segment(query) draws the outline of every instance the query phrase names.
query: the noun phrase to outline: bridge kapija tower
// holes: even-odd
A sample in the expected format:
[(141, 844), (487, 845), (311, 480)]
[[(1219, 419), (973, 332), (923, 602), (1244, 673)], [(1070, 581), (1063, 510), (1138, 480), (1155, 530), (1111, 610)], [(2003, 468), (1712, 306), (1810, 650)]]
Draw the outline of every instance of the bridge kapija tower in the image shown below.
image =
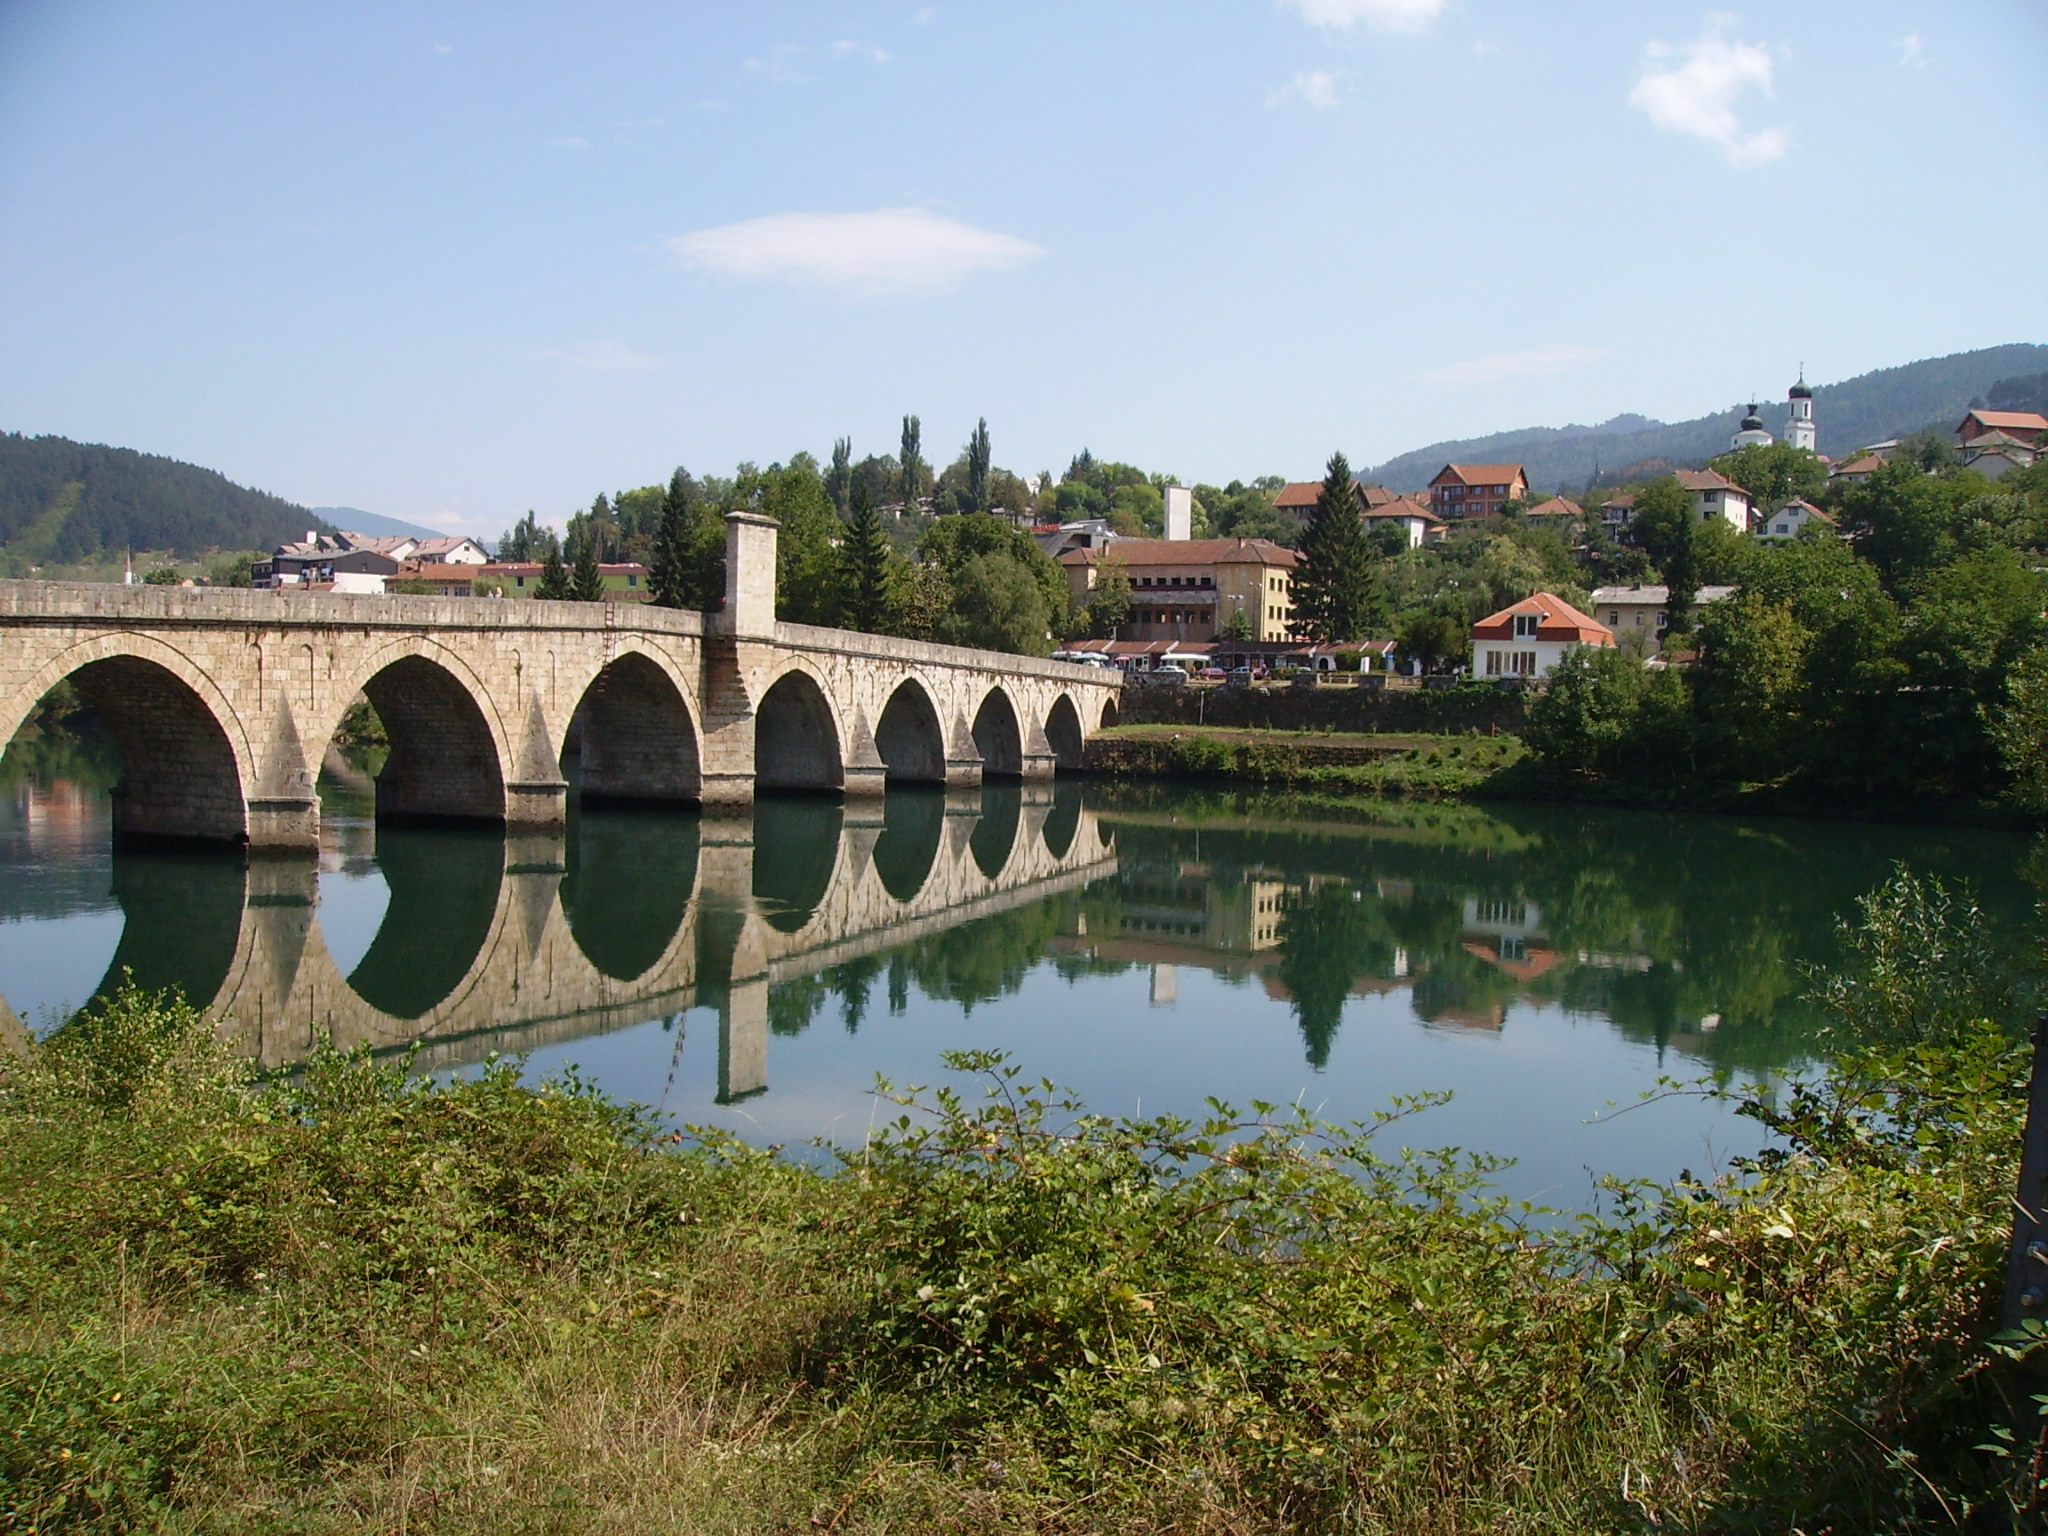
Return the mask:
[(115, 836), (195, 839), (285, 851), (318, 847), (316, 774), (345, 711), (360, 692), (372, 700), (392, 743), (376, 789), (379, 818), (477, 819), (521, 831), (560, 829), (566, 817), (565, 751), (576, 740), (585, 798), (743, 807), (760, 787), (878, 795), (889, 782), (971, 787), (986, 777), (1040, 780), (1079, 762), (1087, 737), (1116, 718), (1119, 675), (1068, 664), (775, 621), (776, 523), (742, 511), (728, 515), (726, 603), (712, 615), (633, 604), (329, 594), (0, 581), (0, 743), (8, 740), (47, 690), (69, 678), (105, 721), (122, 755), (123, 777), (113, 796)]

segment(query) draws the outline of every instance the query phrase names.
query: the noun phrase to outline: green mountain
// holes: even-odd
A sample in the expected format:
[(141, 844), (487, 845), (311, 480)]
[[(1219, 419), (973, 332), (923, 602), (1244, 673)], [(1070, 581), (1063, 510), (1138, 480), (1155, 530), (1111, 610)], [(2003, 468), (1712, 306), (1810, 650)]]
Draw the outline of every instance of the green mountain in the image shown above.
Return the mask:
[[(1746, 408), (1740, 404), (1691, 421), (1665, 424), (1639, 416), (1621, 416), (1601, 425), (1527, 429), (1433, 444), (1360, 472), (1360, 479), (1399, 491), (1421, 490), (1446, 462), (1524, 464), (1534, 489), (1581, 490), (1595, 472), (1655, 459), (1696, 465), (1725, 450)], [(1947, 431), (1972, 405), (1990, 402), (1990, 397), (2032, 398), (2042, 381), (2026, 377), (2048, 371), (2048, 345), (2012, 344), (1912, 363), (1813, 388), (1819, 451), (1836, 458), (1861, 446), (1932, 427)], [(1765, 427), (1781, 436), (1785, 412), (1782, 400), (1762, 406)]]
[(315, 519), (341, 530), (377, 537), (401, 537), (428, 538), (445, 537), (445, 532), (352, 507), (309, 507)]
[(169, 551), (188, 559), (212, 550), (269, 549), (312, 528), (331, 531), (332, 525), (290, 501), (236, 485), (217, 472), (156, 455), (48, 436), (31, 437), (0, 433), (0, 545), (11, 567), (75, 562), (125, 551)]

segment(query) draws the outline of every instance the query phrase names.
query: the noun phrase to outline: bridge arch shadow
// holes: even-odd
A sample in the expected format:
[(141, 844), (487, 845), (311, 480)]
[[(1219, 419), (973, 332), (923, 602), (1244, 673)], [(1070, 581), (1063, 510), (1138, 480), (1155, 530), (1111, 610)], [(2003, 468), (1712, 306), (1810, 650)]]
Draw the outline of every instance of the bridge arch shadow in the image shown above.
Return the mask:
[(972, 735), (983, 762), (983, 778), (1021, 778), (1023, 769), (1022, 735), (1017, 714), (1005, 690), (999, 685), (991, 688), (979, 707), (972, 725)]
[(506, 803), (503, 766), (492, 730), (470, 688), (449, 669), (427, 656), (412, 653), (389, 662), (362, 684), (362, 691), (376, 712), (390, 744), (390, 754), (376, 779), (376, 814), (380, 820), (475, 820), (503, 822)]
[(1104, 700), (1098, 723), (1098, 729), (1106, 729), (1116, 726), (1120, 718), (1117, 701), (1113, 696)]
[(887, 767), (886, 779), (889, 784), (944, 784), (946, 763), (945, 741), (937, 710), (924, 686), (916, 678), (907, 678), (894, 690), (877, 723), (875, 734), (876, 749)]
[(640, 803), (696, 802), (701, 796), (702, 782), (697, 733), (687, 701), (677, 684), (657, 662), (640, 652), (627, 652), (607, 664), (594, 678), (579, 703), (571, 733), (580, 754), (580, 795), (585, 802)]
[(654, 968), (668, 952), (683, 922), (696, 885), (700, 827), (699, 819), (636, 806), (601, 806), (584, 810), (569, 823), (565, 873), (558, 896), (577, 948), (597, 971), (617, 981), (633, 982)]
[(1070, 695), (1062, 693), (1054, 702), (1044, 724), (1045, 735), (1055, 759), (1056, 767), (1062, 769), (1079, 769), (1083, 759), (1084, 740), (1079, 713)]
[(984, 877), (992, 881), (1000, 878), (1017, 847), (1022, 805), (1022, 787), (1014, 783), (984, 784), (981, 791), (981, 810), (969, 837), (969, 850), (976, 865)]
[(872, 849), (872, 862), (885, 891), (899, 903), (908, 904), (920, 894), (935, 867), (944, 836), (946, 803), (943, 791), (928, 785), (893, 790), (883, 799), (884, 826)]
[(247, 840), (247, 816), (238, 757), (218, 711), (195, 688), (166, 665), (143, 656), (118, 652), (85, 661), (46, 681), (37, 702), (58, 682), (68, 680), (107, 731), (120, 761), (120, 776), (111, 793), (113, 835), (117, 843), (156, 842), (239, 844)]
[(345, 979), (349, 988), (373, 1010), (401, 1020), (419, 1019), (446, 1000), (472, 972), (493, 928), (504, 871), (505, 842), (492, 828), (407, 825), (379, 827), (375, 857), (390, 894), (385, 912), (367, 952)]
[(839, 805), (816, 799), (794, 798), (760, 803), (755, 806), (752, 893), (763, 920), (778, 932), (795, 935), (809, 925), (824, 902), (839, 868), (844, 814)]
[(843, 753), (833, 712), (816, 680), (804, 671), (794, 669), (783, 674), (766, 693), (757, 708), (755, 726), (755, 777), (757, 789), (829, 791), (844, 788)]

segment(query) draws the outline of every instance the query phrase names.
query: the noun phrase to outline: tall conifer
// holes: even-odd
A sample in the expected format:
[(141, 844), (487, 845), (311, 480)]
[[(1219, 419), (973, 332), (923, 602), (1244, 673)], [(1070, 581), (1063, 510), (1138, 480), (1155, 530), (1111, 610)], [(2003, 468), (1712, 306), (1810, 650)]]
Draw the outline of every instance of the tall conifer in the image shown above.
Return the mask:
[(569, 576), (562, 559), (559, 543), (550, 539), (545, 550), (542, 570), (534, 592), (536, 598), (550, 600), (567, 600), (571, 595)]
[(1301, 562), (1293, 580), (1295, 630), (1324, 645), (1366, 637), (1376, 613), (1373, 553), (1360, 516), (1361, 507), (1346, 457), (1340, 453), (1332, 455), (1318, 498), (1304, 531), (1299, 552)]
[(967, 492), (972, 511), (985, 513), (990, 511), (990, 479), (991, 457), (990, 438), (985, 418), (980, 418), (969, 443), (967, 454), (968, 481)]
[(601, 601), (605, 593), (594, 532), (587, 527), (582, 537), (578, 540), (570, 580), (570, 595), (575, 601), (592, 602)]
[(890, 546), (866, 479), (856, 479), (851, 490), (852, 515), (840, 549), (844, 578), (844, 613), (847, 626), (862, 632), (880, 633), (888, 610)]
[(652, 602), (661, 606), (679, 608), (691, 606), (688, 589), (691, 548), (691, 507), (693, 483), (685, 470), (679, 466), (673, 474), (663, 498), (650, 566), (649, 587)]
[(903, 416), (899, 456), (899, 491), (905, 512), (912, 510), (921, 494), (925, 473), (925, 466), (921, 454), (921, 422), (916, 415)]

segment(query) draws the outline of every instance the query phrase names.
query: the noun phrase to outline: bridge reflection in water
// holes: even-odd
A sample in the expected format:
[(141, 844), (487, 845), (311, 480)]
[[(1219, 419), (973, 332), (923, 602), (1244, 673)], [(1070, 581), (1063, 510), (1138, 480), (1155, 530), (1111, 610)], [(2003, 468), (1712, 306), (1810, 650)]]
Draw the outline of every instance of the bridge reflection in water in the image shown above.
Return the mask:
[(719, 1099), (728, 1102), (765, 1089), (770, 988), (1115, 874), (1112, 837), (1071, 786), (1006, 784), (965, 791), (894, 792), (878, 803), (766, 797), (740, 816), (614, 811), (582, 816), (567, 838), (379, 827), (375, 856), (390, 893), (384, 917), (362, 960), (344, 976), (318, 924), (318, 865), (312, 860), (159, 855), (116, 858), (115, 894), (127, 920), (103, 993), (128, 969), (144, 989), (174, 985), (217, 1014), (236, 1041), (266, 1069), (290, 1065), (322, 1042), (382, 1052), (418, 1046), (420, 1068), (448, 1068), (709, 1007), (719, 1013)]

